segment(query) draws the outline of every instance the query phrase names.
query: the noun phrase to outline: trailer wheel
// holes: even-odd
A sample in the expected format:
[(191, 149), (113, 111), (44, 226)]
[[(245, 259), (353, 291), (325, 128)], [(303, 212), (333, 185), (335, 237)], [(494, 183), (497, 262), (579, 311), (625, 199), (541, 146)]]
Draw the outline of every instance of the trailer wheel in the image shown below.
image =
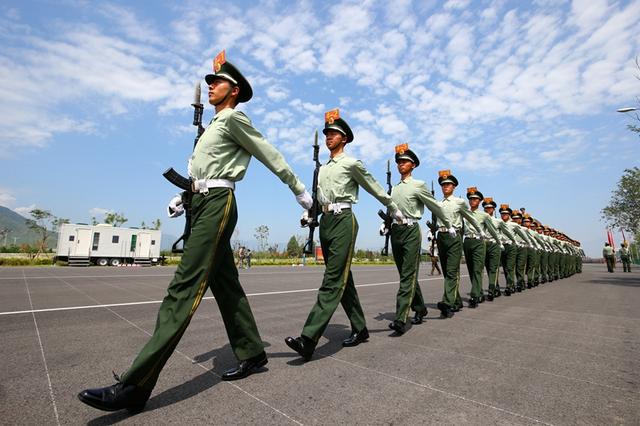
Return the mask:
[(108, 259), (106, 258), (100, 258), (96, 261), (96, 265), (99, 266), (108, 266)]
[(120, 266), (121, 262), (119, 258), (112, 258), (110, 261), (110, 265), (113, 266)]

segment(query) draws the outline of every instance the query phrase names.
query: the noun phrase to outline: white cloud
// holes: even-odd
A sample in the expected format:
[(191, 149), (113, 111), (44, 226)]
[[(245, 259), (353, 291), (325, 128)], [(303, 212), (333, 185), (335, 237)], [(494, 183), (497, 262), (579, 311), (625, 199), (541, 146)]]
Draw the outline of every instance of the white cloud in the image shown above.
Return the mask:
[(123, 31), (126, 36), (134, 40), (146, 43), (152, 43), (159, 44), (163, 41), (157, 30), (150, 24), (142, 21), (131, 11), (124, 7), (102, 2), (97, 9), (104, 15), (114, 24)]
[(268, 86), (266, 93), (270, 100), (275, 101), (275, 102), (280, 101), (286, 99), (289, 95), (289, 91), (285, 88), (281, 86), (270, 86), (269, 88)]
[(112, 213), (115, 211), (114, 210), (97, 207), (96, 207), (89, 209), (89, 214), (93, 217), (100, 217), (105, 215), (108, 213)]
[(13, 210), (17, 213), (26, 218), (31, 218), (30, 211), (36, 208), (36, 204), (32, 204), (32, 205), (24, 207), (18, 207), (14, 209)]
[(358, 111), (351, 113), (351, 116), (355, 119), (360, 121), (366, 124), (371, 123), (375, 121), (375, 118), (373, 114), (368, 110), (360, 110), (362, 111)]
[(444, 4), (444, 9), (463, 9), (467, 8), (470, 2), (470, 0), (449, 0)]
[(15, 198), (12, 191), (6, 188), (1, 188), (0, 186), (0, 205), (6, 207), (11, 206), (16, 199)]

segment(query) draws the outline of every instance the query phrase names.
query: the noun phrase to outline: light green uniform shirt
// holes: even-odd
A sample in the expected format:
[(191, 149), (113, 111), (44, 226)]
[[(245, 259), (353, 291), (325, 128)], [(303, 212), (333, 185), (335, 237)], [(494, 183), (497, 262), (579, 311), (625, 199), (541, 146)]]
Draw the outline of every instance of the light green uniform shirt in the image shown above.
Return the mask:
[(354, 204), (358, 202), (358, 196), (359, 186), (361, 186), (381, 203), (393, 210), (397, 209), (397, 205), (385, 191), (382, 187), (366, 169), (361, 161), (348, 156), (343, 153), (332, 158), (324, 165), (320, 167), (318, 178), (318, 193), (317, 197), (320, 204), (325, 205), (331, 203), (341, 202)]
[(536, 249), (540, 250), (544, 250), (544, 245), (541, 240), (540, 235), (535, 231), (531, 229), (527, 229), (527, 235), (529, 235), (530, 239), (533, 243)]
[(621, 258), (626, 257), (624, 258), (629, 257), (630, 253), (629, 249), (626, 247), (621, 247), (619, 250), (619, 254)]
[[(493, 223), (491, 216), (478, 208), (477, 210), (469, 210), (473, 216), (485, 232), (485, 234), (490, 235), (495, 241), (499, 241), (499, 235)], [(471, 228), (466, 226), (464, 232), (465, 237), (476, 238), (480, 238), (480, 235)]]
[(280, 152), (269, 143), (265, 139), (252, 125), (248, 117), (242, 112), (228, 107), (217, 113), (200, 138), (191, 157), (190, 175), (195, 179), (224, 179), (236, 182), (243, 179), (252, 156), (258, 159), (297, 195), (302, 193), (305, 189), (304, 185), (294, 173)]
[(411, 176), (401, 181), (392, 188), (391, 198), (406, 217), (416, 220), (421, 220), (425, 206), (447, 225), (444, 226), (450, 227), (449, 221), (446, 217), (444, 212), (427, 187), (424, 181), (415, 179)]
[(539, 244), (532, 231), (528, 228), (524, 226), (522, 226), (523, 231), (524, 233), (527, 237), (527, 242), (530, 248), (539, 249)]
[(511, 230), (516, 240), (516, 244), (519, 244), (521, 246), (529, 246), (531, 243), (524, 227), (523, 227), (510, 219), (507, 220), (509, 221), (503, 222)]
[(610, 246), (605, 246), (603, 249), (603, 256), (613, 256), (614, 254), (613, 248)]
[[(475, 228), (478, 233), (482, 233), (482, 228), (478, 223), (464, 200), (453, 195), (446, 197), (438, 203), (442, 208), (451, 225), (459, 231), (462, 227), (462, 219), (463, 217)], [(446, 224), (438, 217), (437, 224), (438, 227), (446, 227)]]
[(507, 244), (516, 243), (516, 238), (510, 228), (505, 222), (500, 219), (490, 216), (495, 228), (497, 229), (500, 238), (496, 241), (494, 238), (493, 241), (498, 243)]

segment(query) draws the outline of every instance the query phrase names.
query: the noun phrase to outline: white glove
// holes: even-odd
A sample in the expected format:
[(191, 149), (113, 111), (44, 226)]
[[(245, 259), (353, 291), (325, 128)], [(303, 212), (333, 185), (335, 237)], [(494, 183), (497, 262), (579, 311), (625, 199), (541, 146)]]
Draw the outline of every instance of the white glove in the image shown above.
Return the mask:
[(488, 239), (488, 235), (485, 232), (481, 231), (480, 234), (480, 238), (484, 240)]
[(313, 200), (311, 196), (308, 191), (305, 190), (303, 193), (296, 195), (296, 201), (305, 209), (309, 209), (311, 208), (313, 204)]
[(500, 244), (500, 250), (503, 251), (505, 250), (505, 246), (501, 243)]
[(448, 228), (447, 231), (451, 236), (456, 236), (457, 232), (455, 228), (452, 226)]
[(171, 199), (168, 205), (167, 210), (168, 216), (171, 218), (176, 218), (184, 213), (184, 207), (182, 203), (182, 198), (179, 194)]
[(300, 221), (301, 223), (301, 227), (303, 227), (303, 228), (308, 226), (309, 218), (309, 214), (308, 210), (304, 210), (301, 217)]
[(405, 221), (405, 217), (402, 212), (398, 209), (395, 209), (391, 214), (394, 220), (395, 219), (398, 223), (402, 223)]
[(379, 229), (379, 232), (381, 236), (385, 236), (389, 233), (389, 229), (387, 227), (386, 229), (385, 223), (382, 223)]

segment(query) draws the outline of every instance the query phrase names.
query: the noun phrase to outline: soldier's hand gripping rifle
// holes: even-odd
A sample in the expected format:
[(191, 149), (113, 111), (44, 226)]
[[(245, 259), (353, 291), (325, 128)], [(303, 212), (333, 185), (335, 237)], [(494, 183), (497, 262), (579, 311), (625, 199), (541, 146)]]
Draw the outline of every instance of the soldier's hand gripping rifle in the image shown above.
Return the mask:
[[(390, 233), (393, 219), (389, 208), (386, 213), (382, 210), (379, 210), (378, 213), (379, 217), (383, 219), (384, 223), (384, 228), (388, 231), (384, 234), (385, 238), (384, 246), (381, 251), (381, 256), (388, 256), (389, 252), (389, 247)], [(386, 181), (388, 190), (386, 194), (391, 195), (392, 189), (391, 181), (390, 160), (388, 160), (387, 163)]]
[[(167, 180), (184, 191), (181, 194), (182, 203), (185, 213), (185, 226), (182, 236), (175, 241), (172, 245), (172, 253), (182, 253), (191, 232), (192, 208), (192, 198), (193, 196), (191, 179), (181, 175), (171, 167), (162, 174)], [(197, 135), (194, 141), (193, 148), (195, 148), (199, 140), (205, 129), (202, 125), (203, 105), (201, 102), (201, 88), (199, 80), (195, 87), (194, 103), (192, 105), (194, 109), (193, 125), (197, 127)], [(182, 240), (182, 248), (177, 247)]]
[(313, 154), (313, 159), (315, 166), (313, 175), (312, 192), (313, 203), (310, 210), (309, 208), (307, 217), (301, 219), (301, 226), (304, 227), (309, 226), (309, 232), (307, 240), (303, 248), (303, 253), (308, 254), (312, 254), (314, 251), (314, 236), (315, 228), (319, 225), (318, 218), (320, 211), (320, 206), (318, 200), (317, 188), (318, 186), (318, 176), (321, 165), (318, 158), (319, 156), (318, 131), (316, 130), (314, 135)]

